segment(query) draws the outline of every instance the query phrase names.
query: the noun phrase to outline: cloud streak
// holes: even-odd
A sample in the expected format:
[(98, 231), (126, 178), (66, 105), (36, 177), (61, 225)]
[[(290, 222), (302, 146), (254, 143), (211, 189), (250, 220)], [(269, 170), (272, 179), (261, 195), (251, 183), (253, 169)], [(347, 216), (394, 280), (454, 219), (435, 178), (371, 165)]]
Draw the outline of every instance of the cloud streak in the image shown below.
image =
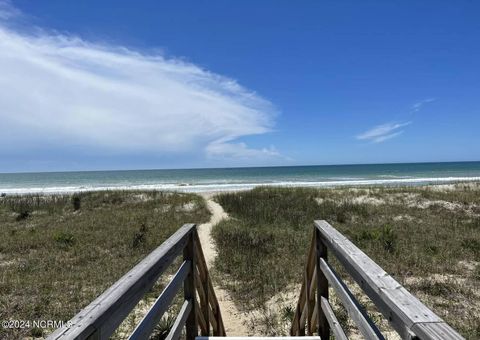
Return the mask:
[(77, 37), (63, 35), (37, 30), (36, 35), (21, 33), (7, 25), (16, 11), (0, 2), (0, 123), (2, 131), (0, 135), (0, 152), (10, 144), (25, 150), (34, 147), (38, 149), (81, 147), (87, 148), (96, 153), (122, 153), (151, 152), (155, 154), (199, 152), (204, 154), (205, 159), (220, 159), (244, 157), (267, 159), (277, 159), (282, 157), (274, 148), (253, 149), (238, 141), (241, 137), (266, 133), (272, 130), (277, 112), (272, 103), (240, 85), (234, 80), (208, 71), (193, 64), (160, 55), (149, 55), (119, 46), (108, 46), (83, 40)]
[(417, 112), (421, 110), (426, 104), (433, 102), (437, 99), (434, 98), (428, 98), (417, 102), (412, 105), (411, 110), (413, 112)]
[(363, 133), (356, 136), (357, 140), (363, 140), (370, 141), (374, 143), (380, 143), (398, 136), (402, 134), (403, 132), (402, 128), (412, 123), (410, 122), (406, 122), (400, 123), (390, 122), (382, 125), (378, 125), (368, 130)]

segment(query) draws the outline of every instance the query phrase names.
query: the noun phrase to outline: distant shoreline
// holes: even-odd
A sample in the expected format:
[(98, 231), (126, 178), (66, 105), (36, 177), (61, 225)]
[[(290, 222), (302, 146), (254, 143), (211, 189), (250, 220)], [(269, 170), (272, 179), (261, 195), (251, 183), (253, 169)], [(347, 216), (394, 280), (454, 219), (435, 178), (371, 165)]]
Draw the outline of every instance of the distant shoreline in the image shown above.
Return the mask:
[(199, 193), (217, 191), (234, 191), (247, 190), (259, 186), (302, 187), (320, 187), (371, 186), (419, 185), (473, 181), (480, 181), (480, 162), (468, 163), (432, 163), (324, 166), (305, 166), (258, 168), (191, 169), (177, 170), (148, 170), (89, 172), (28, 173), (0, 174), (0, 193), (13, 194), (42, 193), (46, 194), (109, 190), (155, 190)]
[(143, 184), (127, 186), (76, 186), (54, 187), (12, 188), (0, 188), (0, 194), (12, 195), (21, 194), (71, 194), (79, 192), (98, 191), (102, 191), (109, 190), (114, 191), (119, 190), (136, 191), (134, 190), (145, 191), (157, 190), (160, 191), (171, 191), (204, 194), (249, 190), (259, 186), (294, 188), (297, 187), (322, 188), (353, 187), (386, 186), (410, 186), (441, 185), (474, 182), (480, 182), (480, 177), (428, 177), (426, 178), (402, 178), (380, 179), (369, 179), (325, 181), (301, 181), (295, 182), (293, 181), (253, 183), (234, 183), (190, 184), (167, 184), (163, 183), (155, 184)]
[(111, 172), (122, 172), (141, 171), (145, 172), (166, 171), (183, 171), (214, 170), (223, 170), (228, 169), (232, 170), (245, 169), (273, 169), (306, 167), (307, 168), (324, 167), (322, 168), (335, 167), (350, 167), (373, 166), (398, 165), (433, 165), (464, 164), (473, 164), (480, 163), (480, 160), (462, 160), (458, 161), (436, 161), (414, 162), (395, 162), (383, 163), (379, 162), (367, 163), (350, 163), (328, 164), (311, 164), (289, 165), (242, 166), (220, 167), (194, 167), (178, 168), (174, 167), (170, 168), (150, 168), (138, 169), (134, 168), (112, 169), (106, 168), (78, 170), (61, 170), (17, 171), (0, 171), (0, 175), (27, 174), (49, 174), (72, 173), (88, 173)]

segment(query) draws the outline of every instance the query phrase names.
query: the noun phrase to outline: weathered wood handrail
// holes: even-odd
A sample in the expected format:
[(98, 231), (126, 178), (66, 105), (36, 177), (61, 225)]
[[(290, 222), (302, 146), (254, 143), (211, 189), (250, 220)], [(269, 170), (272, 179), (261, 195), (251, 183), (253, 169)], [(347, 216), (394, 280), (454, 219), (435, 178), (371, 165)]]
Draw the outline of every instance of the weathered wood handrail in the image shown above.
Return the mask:
[(330, 265), (327, 256), (327, 251), (335, 256), (346, 271), (360, 287), (403, 339), (436, 339), (440, 340), (453, 339), (462, 339), (464, 338), (410, 293), (364, 253), (345, 237), (325, 221), (315, 221), (313, 237), (307, 255), (302, 286), (290, 332), (292, 336), (312, 335), (316, 333), (323, 339), (329, 339), (331, 331), (335, 338), (343, 339), (347, 338), (331, 307), (328, 297), (328, 287), (331, 286), (363, 336), (367, 339), (385, 339), (380, 331), (362, 307), (344, 282)]
[(208, 272), (195, 224), (187, 224), (182, 227), (161, 245), (74, 317), (67, 324), (50, 335), (47, 339), (108, 339), (142, 298), (153, 286), (160, 276), (175, 259), (183, 253), (183, 261), (176, 273), (130, 336), (130, 339), (148, 339), (155, 327), (169, 307), (182, 284), (184, 288), (184, 302), (174, 323), (167, 337), (168, 340), (178, 339), (185, 325), (187, 340), (193, 340), (198, 334), (199, 327), (201, 336), (225, 336), (225, 331), (219, 307)]

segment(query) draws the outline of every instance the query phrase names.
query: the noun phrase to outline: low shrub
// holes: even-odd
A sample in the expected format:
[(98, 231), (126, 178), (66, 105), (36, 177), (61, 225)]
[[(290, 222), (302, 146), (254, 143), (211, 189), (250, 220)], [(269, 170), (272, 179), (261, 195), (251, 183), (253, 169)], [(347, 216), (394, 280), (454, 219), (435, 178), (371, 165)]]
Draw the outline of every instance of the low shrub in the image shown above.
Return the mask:
[(54, 234), (54, 238), (55, 242), (61, 246), (68, 247), (73, 246), (75, 243), (75, 238), (73, 234), (67, 231), (60, 231)]

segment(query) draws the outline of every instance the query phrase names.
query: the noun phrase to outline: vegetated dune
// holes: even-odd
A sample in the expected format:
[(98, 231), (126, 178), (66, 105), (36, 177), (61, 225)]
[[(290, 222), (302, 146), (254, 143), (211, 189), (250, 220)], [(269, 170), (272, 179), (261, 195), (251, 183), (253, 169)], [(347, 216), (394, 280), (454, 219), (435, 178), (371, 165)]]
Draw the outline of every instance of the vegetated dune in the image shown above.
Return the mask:
[[(210, 214), (202, 197), (192, 194), (128, 191), (105, 191), (67, 195), (40, 195), (8, 196), (0, 198), (0, 306), (0, 318), (4, 320), (68, 320), (93, 300), (178, 229), (181, 225), (195, 221), (199, 223), (209, 221)], [(0, 329), (0, 338), (20, 338), (28, 336), (45, 336), (51, 329), (24, 328), (20, 329)], [(151, 293), (127, 319), (125, 329), (134, 328), (135, 315), (161, 292), (164, 281), (160, 280)]]
[[(302, 271), (313, 226), (313, 219), (325, 219), (350, 239), (368, 255), (428, 306), (467, 338), (480, 338), (480, 226), (480, 184), (467, 183), (447, 186), (346, 188), (333, 189), (277, 188), (259, 188), (249, 191), (219, 194), (216, 199), (230, 216), (229, 220), (222, 221), (213, 228), (212, 234), (218, 249), (216, 269), (223, 274), (221, 283), (225, 289), (229, 290), (237, 303), (245, 309), (258, 311), (253, 325), (257, 334), (275, 335), (287, 333), (296, 303), (295, 298), (286, 299), (274, 309), (272, 301), (287, 295), (293, 296), (302, 280)], [(354, 336), (357, 332), (333, 297), (334, 307), (344, 325), (350, 329), (350, 335)], [(357, 289), (353, 290), (377, 321), (381, 318), (367, 298)], [(387, 322), (380, 322), (381, 329), (391, 332)]]
[[(312, 232), (314, 219), (325, 219), (344, 234), (438, 314), (468, 338), (479, 338), (480, 317), (480, 185), (472, 183), (425, 187), (384, 187), (327, 189), (283, 188), (259, 188), (248, 191), (205, 196), (206, 201), (194, 194), (130, 191), (111, 191), (64, 195), (42, 195), (8, 196), (0, 198), (0, 266), (2, 277), (0, 284), (1, 319), (68, 320), (177, 230), (184, 223), (199, 222), (199, 233), (229, 335), (279, 335), (288, 333), (298, 296), (308, 243)], [(130, 331), (142, 317), (175, 269), (175, 264), (127, 318), (114, 337), (121, 338)], [(353, 339), (359, 335), (333, 293), (331, 302), (338, 317)], [(50, 330), (38, 329), (2, 330), (0, 337), (9, 338), (47, 335)], [(172, 324), (174, 315), (181, 301), (179, 296), (156, 330), (157, 337), (162, 337)], [(375, 320), (382, 320), (366, 296), (339, 270)], [(394, 334), (385, 321), (380, 321), (380, 327), (394, 339)]]

